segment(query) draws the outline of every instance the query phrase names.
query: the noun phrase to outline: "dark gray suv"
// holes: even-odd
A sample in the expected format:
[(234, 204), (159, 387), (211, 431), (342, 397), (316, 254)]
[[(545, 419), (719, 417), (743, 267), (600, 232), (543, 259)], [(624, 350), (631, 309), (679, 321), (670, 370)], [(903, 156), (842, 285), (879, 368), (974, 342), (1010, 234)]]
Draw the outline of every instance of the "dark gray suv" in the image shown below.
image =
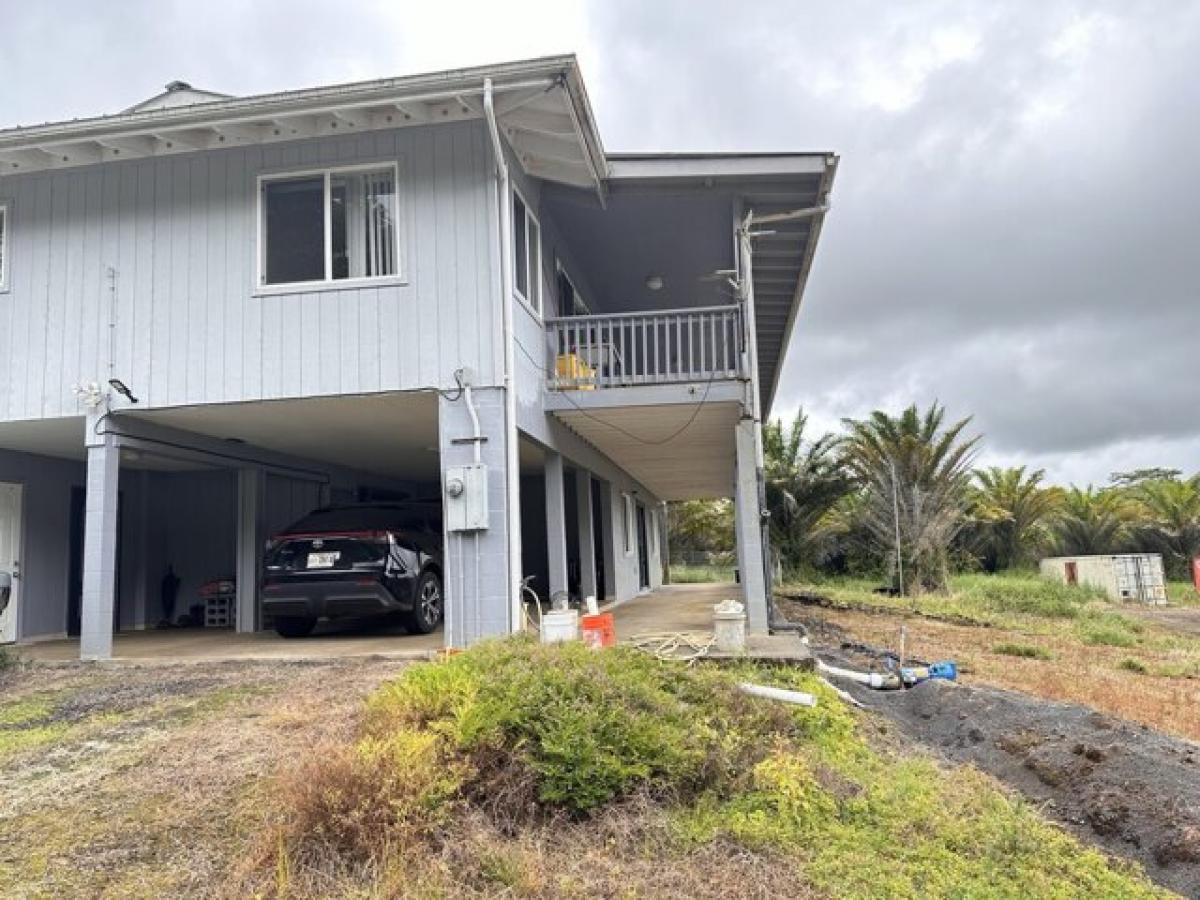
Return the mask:
[(433, 631), (442, 623), (444, 608), (441, 513), (440, 502), (417, 502), (359, 504), (321, 509), (309, 514), (273, 538), (268, 546), (263, 579), (263, 611), (274, 619), (275, 630), (284, 637), (302, 637), (311, 633), (319, 619), (401, 615), (409, 631), (425, 634)]

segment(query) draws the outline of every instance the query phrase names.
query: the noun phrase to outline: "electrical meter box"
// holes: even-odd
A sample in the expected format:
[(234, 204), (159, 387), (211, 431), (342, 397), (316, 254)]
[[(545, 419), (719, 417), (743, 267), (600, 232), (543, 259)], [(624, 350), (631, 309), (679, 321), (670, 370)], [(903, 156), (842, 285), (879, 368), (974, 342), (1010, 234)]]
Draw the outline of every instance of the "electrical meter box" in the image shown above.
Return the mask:
[(469, 465), (447, 467), (445, 479), (444, 514), (448, 532), (462, 532), (486, 530), (488, 526), (488, 480), (487, 465), (480, 463)]

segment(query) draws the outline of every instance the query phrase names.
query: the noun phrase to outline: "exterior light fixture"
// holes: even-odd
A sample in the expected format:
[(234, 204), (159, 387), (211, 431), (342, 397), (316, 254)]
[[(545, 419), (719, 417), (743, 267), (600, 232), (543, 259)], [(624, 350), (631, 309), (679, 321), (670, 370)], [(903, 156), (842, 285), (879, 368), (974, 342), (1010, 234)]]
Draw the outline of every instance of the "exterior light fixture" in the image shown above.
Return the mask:
[(139, 402), (137, 397), (135, 397), (129, 388), (119, 379), (114, 378), (109, 380), (109, 385), (118, 393), (125, 397), (131, 403), (136, 404)]
[(652, 291), (660, 291), (664, 286), (664, 280), (662, 276), (657, 274), (646, 277), (645, 284), (648, 289)]

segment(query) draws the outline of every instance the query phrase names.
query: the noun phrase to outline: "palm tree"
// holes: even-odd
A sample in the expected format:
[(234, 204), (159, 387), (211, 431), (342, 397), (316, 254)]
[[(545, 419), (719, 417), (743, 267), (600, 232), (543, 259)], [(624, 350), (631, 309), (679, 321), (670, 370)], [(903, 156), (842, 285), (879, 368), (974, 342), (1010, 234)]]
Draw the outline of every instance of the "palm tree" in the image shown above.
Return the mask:
[(1145, 541), (1163, 554), (1172, 573), (1183, 576), (1193, 558), (1200, 555), (1200, 473), (1190, 479), (1166, 478), (1142, 481), (1132, 492), (1141, 509), (1137, 530)]
[(1049, 538), (1046, 523), (1059, 504), (1060, 490), (1041, 486), (1046, 473), (1040, 469), (1028, 473), (1025, 466), (1008, 468), (991, 467), (974, 471), (977, 486), (971, 491), (972, 542), (981, 554), (984, 568), (988, 571), (998, 571), (1031, 562)]
[(1098, 490), (1089, 485), (1086, 489), (1071, 487), (1063, 496), (1063, 502), (1054, 524), (1059, 552), (1065, 555), (1083, 555), (1116, 553), (1127, 537), (1131, 508), (1120, 492), (1113, 490)]
[(903, 590), (907, 593), (944, 589), (948, 578), (950, 546), (965, 522), (972, 463), (979, 437), (964, 437), (969, 418), (945, 426), (945, 408), (935, 402), (922, 414), (914, 404), (895, 417), (877, 409), (864, 420), (843, 419), (848, 433), (842, 444), (845, 461), (864, 491), (863, 513), (865, 526), (878, 549), (894, 553), (899, 542), (898, 562), (903, 570)]
[(803, 439), (808, 417), (800, 409), (789, 428), (779, 420), (767, 424), (763, 430), (765, 488), (772, 540), (789, 568), (815, 563), (822, 543), (829, 535), (822, 523), (828, 512), (852, 487), (853, 480), (849, 472), (842, 467), (836, 453), (838, 438), (828, 433), (811, 442)]

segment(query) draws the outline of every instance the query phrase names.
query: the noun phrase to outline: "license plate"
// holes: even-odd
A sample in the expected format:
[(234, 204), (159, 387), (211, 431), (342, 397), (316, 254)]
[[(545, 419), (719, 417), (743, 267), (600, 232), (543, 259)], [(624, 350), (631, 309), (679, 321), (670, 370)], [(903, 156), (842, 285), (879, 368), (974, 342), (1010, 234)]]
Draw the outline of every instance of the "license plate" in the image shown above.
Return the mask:
[(307, 566), (309, 569), (332, 568), (336, 563), (340, 556), (340, 551), (328, 551), (326, 552), (312, 552), (308, 554)]

